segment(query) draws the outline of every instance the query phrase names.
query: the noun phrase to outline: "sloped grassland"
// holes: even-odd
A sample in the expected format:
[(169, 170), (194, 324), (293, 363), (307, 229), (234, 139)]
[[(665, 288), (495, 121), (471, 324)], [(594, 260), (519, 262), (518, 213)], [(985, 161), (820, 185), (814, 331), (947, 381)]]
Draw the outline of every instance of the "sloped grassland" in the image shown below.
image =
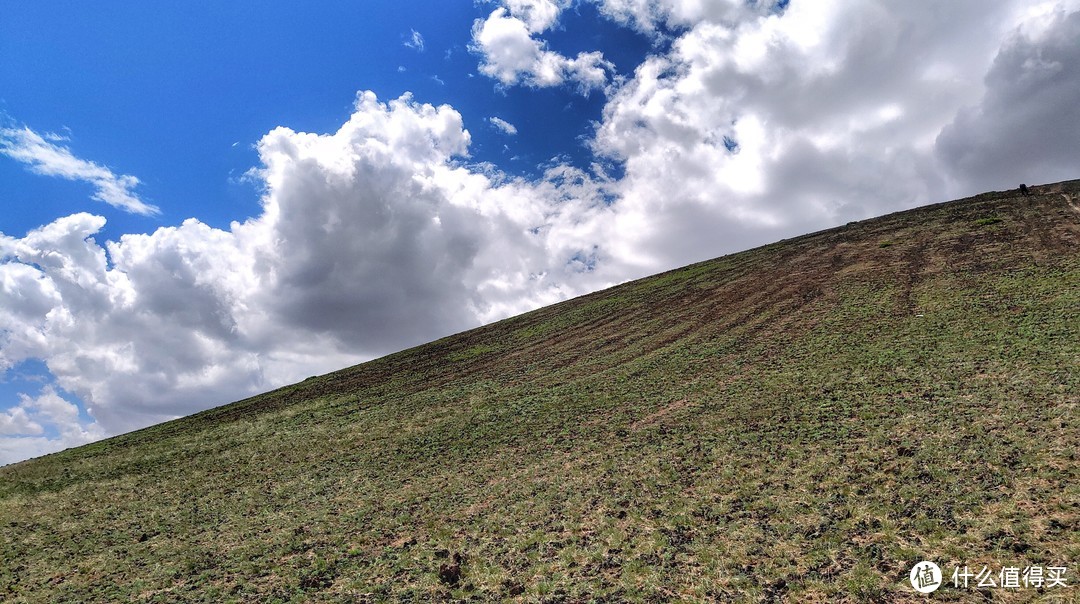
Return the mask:
[(303, 602), (520, 601), (524, 602), (839, 601), (921, 602), (906, 580), (915, 561), (933, 559), (950, 575), (952, 566), (1069, 566), (1069, 588), (1034, 590), (941, 589), (934, 600), (970, 602), (1072, 599), (1080, 582), (1080, 420), (1080, 181), (1036, 188), (1033, 198), (999, 192), (886, 216), (708, 261), (569, 301), (197, 415), (0, 470), (0, 600), (7, 602)]

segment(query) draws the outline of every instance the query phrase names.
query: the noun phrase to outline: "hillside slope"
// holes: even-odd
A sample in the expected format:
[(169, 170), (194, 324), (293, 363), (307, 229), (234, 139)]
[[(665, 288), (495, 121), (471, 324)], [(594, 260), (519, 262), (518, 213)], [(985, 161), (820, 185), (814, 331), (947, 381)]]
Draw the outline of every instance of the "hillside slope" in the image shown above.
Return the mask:
[(949, 577), (955, 567), (1068, 566), (1068, 587), (988, 590), (942, 588), (933, 599), (972, 602), (1075, 598), (1080, 580), (1080, 419), (1080, 181), (1036, 188), (1034, 197), (1000, 192), (885, 216), (704, 262), (588, 295), (184, 419), (0, 469), (0, 600), (7, 602), (432, 601), (656, 602), (667, 601), (926, 601), (908, 585), (908, 572), (917, 560), (935, 560)]

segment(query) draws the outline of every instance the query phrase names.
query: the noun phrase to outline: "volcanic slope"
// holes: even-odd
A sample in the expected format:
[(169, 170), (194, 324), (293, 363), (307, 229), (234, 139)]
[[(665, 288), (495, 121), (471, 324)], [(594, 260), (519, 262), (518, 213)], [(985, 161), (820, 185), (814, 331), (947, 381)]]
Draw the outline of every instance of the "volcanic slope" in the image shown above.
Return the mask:
[[(1080, 181), (1033, 187), (1034, 196), (1003, 191), (880, 217), (711, 260), (594, 293), (180, 420), (0, 469), (0, 600), (7, 602), (384, 602), (479, 601), (559, 602), (774, 601), (922, 602), (907, 580), (914, 562), (935, 560), (947, 577), (934, 599), (963, 602), (1076, 600), (1080, 566)], [(1067, 567), (1065, 588), (953, 588), (953, 568), (998, 572), (1007, 567)]]

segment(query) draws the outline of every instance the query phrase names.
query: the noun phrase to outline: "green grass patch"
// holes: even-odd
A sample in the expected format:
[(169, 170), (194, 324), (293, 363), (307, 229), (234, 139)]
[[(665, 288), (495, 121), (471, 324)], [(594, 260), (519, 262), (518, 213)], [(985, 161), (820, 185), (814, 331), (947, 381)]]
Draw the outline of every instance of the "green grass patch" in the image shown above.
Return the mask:
[[(906, 578), (914, 562), (933, 559), (949, 574), (954, 566), (1068, 566), (1068, 590), (994, 590), (994, 601), (1071, 601), (1080, 557), (1080, 419), (1080, 256), (1077, 218), (1041, 196), (1021, 204), (1000, 195), (986, 195), (824, 231), (615, 287), (183, 419), (0, 469), (0, 601), (9, 602), (834, 602), (917, 602)], [(985, 602), (983, 592), (947, 589), (932, 596), (944, 602)], [(975, 237), (970, 225), (986, 215), (1008, 218)], [(881, 242), (904, 241), (895, 254), (878, 253)]]
[(499, 347), (494, 345), (482, 344), (478, 344), (461, 351), (449, 354), (446, 359), (452, 362), (459, 362), (472, 359), (498, 351)]

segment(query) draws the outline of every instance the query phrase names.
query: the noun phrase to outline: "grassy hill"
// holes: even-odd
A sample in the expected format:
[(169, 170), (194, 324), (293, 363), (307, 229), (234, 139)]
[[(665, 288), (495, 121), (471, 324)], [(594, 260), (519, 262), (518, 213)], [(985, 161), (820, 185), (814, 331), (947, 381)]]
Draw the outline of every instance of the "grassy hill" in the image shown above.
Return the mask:
[[(177, 421), (0, 469), (0, 600), (7, 602), (383, 602), (476, 601), (567, 602), (763, 601), (808, 602), (923, 602), (907, 581), (915, 561), (936, 560), (950, 584), (931, 596), (935, 601), (1076, 601), (1080, 575), (1080, 181), (1036, 188), (1034, 197), (995, 192), (864, 221), (704, 262), (595, 293)], [(1068, 588), (952, 589), (951, 570), (1065, 565)]]

